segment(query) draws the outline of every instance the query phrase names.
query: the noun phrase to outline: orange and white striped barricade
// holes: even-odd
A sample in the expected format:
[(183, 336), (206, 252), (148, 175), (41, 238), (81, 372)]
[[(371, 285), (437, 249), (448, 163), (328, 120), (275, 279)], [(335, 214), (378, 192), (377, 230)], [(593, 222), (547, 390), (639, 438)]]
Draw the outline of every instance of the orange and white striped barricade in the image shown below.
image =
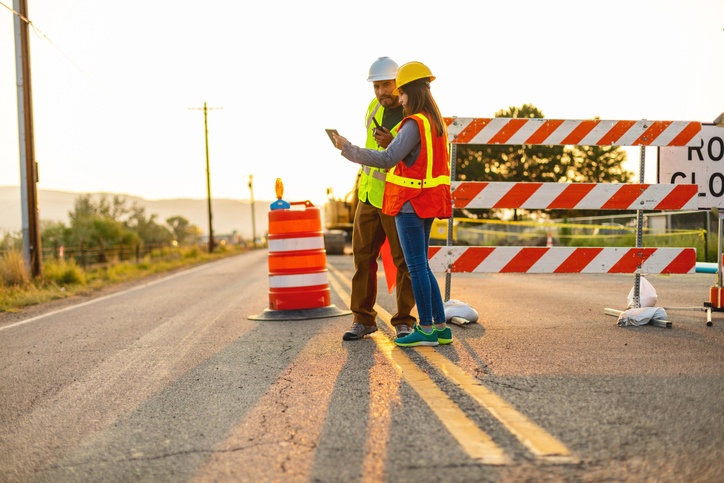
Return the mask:
[(690, 121), (654, 121), (642, 120), (638, 121), (598, 120), (562, 120), (535, 118), (444, 118), (448, 128), (448, 138), (453, 144), (564, 145), (603, 146), (611, 145), (622, 146), (684, 146), (693, 145), (698, 141), (701, 130), (701, 123)]
[(634, 184), (563, 183), (545, 182), (458, 182), (451, 182), (452, 195), (454, 208), (515, 209), (550, 210), (560, 209), (583, 210), (694, 210), (698, 208), (697, 195), (697, 186), (692, 184)]
[[(449, 293), (450, 272), (585, 273), (634, 273), (638, 279), (640, 273), (695, 273), (696, 251), (692, 248), (638, 248), (508, 247), (429, 247), (430, 266), (433, 271), (446, 273), (446, 298)], [(643, 146), (695, 146), (701, 136), (701, 123), (685, 121), (651, 121), (565, 120), (526, 118), (467, 118), (445, 117), (454, 164), (457, 144), (624, 146)], [(454, 208), (513, 209), (518, 208), (547, 210), (558, 209), (643, 210), (675, 210), (698, 209), (696, 185), (559, 183), (456, 182), (453, 164), (451, 188)]]
[[(541, 247), (429, 247), (430, 266), (433, 272), (474, 272), (565, 273), (636, 273), (640, 271), (651, 273), (694, 273), (696, 266), (696, 252), (695, 248)], [(453, 204), (454, 208), (563, 209), (646, 210), (691, 210), (697, 208), (698, 189), (697, 185), (562, 183), (504, 182), (451, 182)]]
[(642, 248), (620, 247), (477, 247), (456, 246), (436, 247), (429, 248), (429, 264), (432, 272), (485, 273), (624, 273), (634, 274), (638, 271), (647, 273), (672, 274), (695, 273), (696, 253), (695, 248)]
[[(330, 293), (320, 210), (308, 201), (289, 203), (290, 208), (272, 209), (269, 213), (268, 259), (269, 277), (269, 307), (260, 314), (248, 317), (252, 320), (299, 320), (348, 315), (352, 311), (342, 311), (330, 302)], [(292, 209), (292, 205), (301, 206), (303, 209)]]

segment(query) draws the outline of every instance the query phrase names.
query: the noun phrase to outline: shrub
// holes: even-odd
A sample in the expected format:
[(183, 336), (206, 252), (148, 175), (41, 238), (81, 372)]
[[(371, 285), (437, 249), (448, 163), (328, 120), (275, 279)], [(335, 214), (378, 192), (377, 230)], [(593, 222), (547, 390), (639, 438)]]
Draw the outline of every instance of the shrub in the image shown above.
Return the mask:
[(100, 271), (102, 279), (109, 282), (118, 282), (128, 280), (134, 278), (134, 274), (137, 274), (138, 271), (134, 264), (130, 263), (120, 263), (116, 264), (111, 264), (106, 266)]
[(23, 287), (30, 284), (30, 276), (26, 268), (22, 254), (16, 250), (11, 250), (3, 255), (0, 259), (0, 279), (3, 285)]
[(200, 255), (199, 249), (197, 246), (193, 246), (189, 248), (184, 250), (183, 251), (183, 257), (187, 259), (194, 259), (199, 257)]
[(45, 262), (43, 273), (45, 280), (49, 282), (53, 282), (59, 285), (85, 285), (86, 282), (85, 273), (77, 264), (74, 259), (67, 260), (61, 259), (53, 259)]

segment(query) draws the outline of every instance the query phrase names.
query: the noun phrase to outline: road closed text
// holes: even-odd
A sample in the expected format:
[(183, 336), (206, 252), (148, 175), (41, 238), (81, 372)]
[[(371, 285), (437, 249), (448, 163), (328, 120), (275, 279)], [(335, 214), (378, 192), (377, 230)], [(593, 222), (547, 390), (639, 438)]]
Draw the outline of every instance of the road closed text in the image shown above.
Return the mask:
[(658, 183), (670, 184), (697, 184), (699, 188), (699, 209), (724, 208), (724, 128), (713, 125), (702, 125), (701, 136), (699, 143), (693, 146), (681, 147), (663, 147), (659, 149), (658, 162)]

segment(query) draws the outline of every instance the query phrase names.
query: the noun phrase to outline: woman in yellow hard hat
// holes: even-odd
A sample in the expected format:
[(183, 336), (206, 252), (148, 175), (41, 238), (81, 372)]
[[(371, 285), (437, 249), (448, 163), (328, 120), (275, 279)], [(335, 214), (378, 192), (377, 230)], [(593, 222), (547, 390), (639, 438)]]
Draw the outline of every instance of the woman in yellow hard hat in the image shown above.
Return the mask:
[(429, 68), (420, 62), (410, 62), (399, 67), (396, 79), (396, 90), (402, 104), (404, 117), (397, 135), (384, 151), (361, 148), (353, 145), (342, 136), (334, 135), (335, 145), (347, 159), (359, 164), (388, 169), (382, 209), (385, 214), (394, 216), (406, 263), (410, 272), (419, 318), (419, 322), (412, 334), (396, 339), (395, 344), (403, 347), (424, 345), (433, 346), (452, 343), (452, 333), (446, 322), (443, 303), (438, 283), (428, 264), (428, 251), (431, 227), (435, 218), (449, 218), (452, 214), (450, 183), (450, 165), (448, 149), (446, 124), (430, 91), (430, 84), (435, 78)]

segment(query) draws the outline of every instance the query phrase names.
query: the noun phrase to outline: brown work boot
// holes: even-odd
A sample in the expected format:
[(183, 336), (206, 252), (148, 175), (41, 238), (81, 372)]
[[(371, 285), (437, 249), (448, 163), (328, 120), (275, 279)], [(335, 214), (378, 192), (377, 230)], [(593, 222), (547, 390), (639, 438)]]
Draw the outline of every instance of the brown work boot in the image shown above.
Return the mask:
[(403, 323), (395, 326), (396, 332), (396, 338), (401, 338), (406, 336), (412, 333), (413, 331), (411, 327), (408, 325)]
[(371, 334), (377, 331), (378, 329), (376, 325), (372, 325), (370, 326), (359, 323), (353, 323), (351, 327), (348, 331), (343, 334), (343, 340), (357, 340), (363, 338), (366, 334)]

